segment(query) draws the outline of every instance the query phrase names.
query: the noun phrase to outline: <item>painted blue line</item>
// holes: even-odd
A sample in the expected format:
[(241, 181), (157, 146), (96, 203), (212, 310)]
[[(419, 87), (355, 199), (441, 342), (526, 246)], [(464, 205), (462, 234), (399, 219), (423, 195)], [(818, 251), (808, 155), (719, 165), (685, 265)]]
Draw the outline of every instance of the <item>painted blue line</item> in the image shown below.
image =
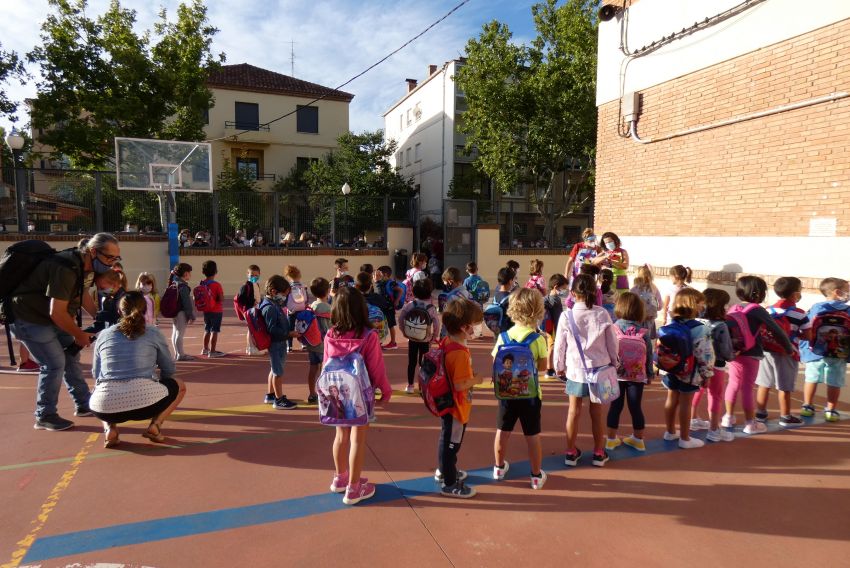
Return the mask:
[[(112, 548), (140, 544), (308, 517), (350, 508), (342, 503), (341, 495), (328, 492), (321, 494), (254, 505), (165, 518), (61, 534), (37, 539), (25, 557), (23, 562), (35, 562)], [(436, 485), (432, 476), (401, 481), (391, 484), (377, 484), (375, 496), (366, 503), (381, 503), (436, 494)], [(610, 454), (611, 461), (619, 461), (677, 450), (677, 442), (667, 442), (660, 438), (646, 442), (646, 452), (639, 452), (625, 445)], [(492, 466), (468, 471), (470, 485), (483, 485), (493, 483)], [(529, 461), (512, 463), (507, 480), (529, 476)], [(572, 469), (564, 464), (562, 455), (544, 458), (543, 469), (549, 471)], [(824, 423), (820, 417), (806, 420), (804, 427)], [(774, 423), (767, 428), (769, 432), (793, 429), (780, 427)], [(591, 458), (588, 451), (581, 460), (588, 465)], [(736, 437), (748, 438), (741, 431), (735, 431)], [(704, 431), (693, 436), (704, 438)]]

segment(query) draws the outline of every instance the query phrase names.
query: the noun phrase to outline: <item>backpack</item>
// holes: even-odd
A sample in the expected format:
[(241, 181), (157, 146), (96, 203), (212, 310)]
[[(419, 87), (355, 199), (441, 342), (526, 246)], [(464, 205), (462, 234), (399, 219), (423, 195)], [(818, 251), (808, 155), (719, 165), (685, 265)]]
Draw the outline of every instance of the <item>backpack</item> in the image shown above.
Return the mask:
[(512, 340), (505, 331), (501, 334), (502, 344), (498, 346), (493, 365), (493, 382), (496, 399), (507, 400), (530, 399), (539, 397), (539, 388), (537, 372), (537, 362), (530, 347), (539, 336), (537, 332), (531, 332), (521, 341)]
[(268, 331), (266, 323), (262, 313), (262, 307), (266, 305), (271, 305), (276, 308), (278, 308), (265, 299), (260, 305), (253, 307), (246, 312), (246, 323), (252, 339), (258, 350), (262, 351), (269, 349), (271, 342), (271, 337)]
[(182, 284), (175, 277), (164, 292), (160, 301), (160, 312), (163, 317), (168, 318), (175, 318), (181, 312), (181, 305), (179, 293), (179, 288)]
[[(784, 345), (776, 336), (773, 331), (766, 327), (762, 327), (760, 331), (760, 338), (764, 349), (769, 352), (781, 354), (786, 354)], [(774, 321), (790, 340), (792, 334), (792, 330), (790, 320), (786, 315), (787, 311), (771, 307), (769, 312)]]
[(559, 318), (563, 311), (563, 304), (561, 299), (559, 296), (547, 295), (544, 300), (544, 317), (541, 326), (544, 332), (550, 335), (555, 333)]
[(406, 272), (404, 281), (403, 281), (402, 285), (405, 290), (404, 304), (412, 300), (413, 277), (417, 274), (424, 271), (420, 270), (416, 268), (411, 268)]
[(305, 287), (299, 281), (292, 284), (287, 300), (286, 308), (290, 314), (298, 313), (307, 309), (307, 292)]
[(507, 319), (506, 314), (507, 304), (511, 295), (507, 295), (500, 301), (496, 301), (495, 296), (486, 306), (484, 310), (484, 325), (493, 333), (494, 337), (503, 331)]
[(344, 356), (328, 358), (324, 365), (316, 383), (316, 389), (319, 399), (319, 413), (321, 425), (340, 426), (346, 427), (367, 425), (374, 417), (375, 393), (370, 381), (365, 363), (359, 348)]
[[(386, 282), (383, 290), (385, 295), (395, 310), (400, 310), (405, 305), (408, 287), (403, 283), (391, 279)], [(397, 294), (396, 290), (400, 290)]]
[(756, 335), (752, 332), (748, 321), (747, 314), (759, 306), (754, 303), (749, 303), (745, 306), (737, 305), (731, 307), (727, 312), (726, 319), (732, 341), (733, 349), (734, 353), (740, 353), (748, 351), (756, 346)]
[(196, 309), (201, 312), (206, 312), (211, 307), (214, 302), (214, 299), (207, 280), (203, 280), (200, 284), (193, 289), (194, 304)]
[(847, 311), (836, 311), (823, 312), (814, 317), (812, 325), (812, 333), (811, 349), (814, 354), (824, 357), (843, 359), (850, 359), (850, 315)]
[(389, 336), (389, 326), (386, 317), (381, 309), (371, 304), (367, 304), (369, 321), (377, 332), (380, 340), (382, 342)]
[(431, 331), (433, 320), (428, 308), (431, 304), (426, 304), (419, 300), (413, 300), (411, 308), (405, 315), (401, 325), (402, 334), (411, 341), (424, 342), (428, 337)]
[(329, 319), (329, 314), (317, 314), (309, 307), (295, 315), (294, 330), (299, 333), (298, 339), (303, 344), (310, 347), (317, 347), (322, 343), (323, 337), (319, 324), (319, 318)]
[(655, 320), (657, 316), (659, 307), (657, 298), (652, 289), (647, 290), (643, 288), (635, 288), (637, 297), (638, 296), (644, 304), (645, 310), (645, 320)]
[(655, 356), (655, 361), (658, 368), (685, 382), (690, 382), (696, 371), (696, 361), (694, 355), (694, 349), (691, 330), (698, 326), (703, 325), (695, 320), (684, 322), (680, 320), (675, 320), (669, 324), (662, 327), (658, 330), (658, 347)]
[(458, 344), (453, 342), (447, 345), (445, 339), (439, 342), (436, 347), (427, 352), (423, 357), (420, 367), (418, 380), (420, 394), (428, 410), (435, 416), (440, 417), (448, 414), (455, 405), (453, 386), (445, 368), (445, 357), (449, 352), (463, 348)]
[(619, 354), (620, 364), (617, 370), (618, 380), (641, 382), (646, 382), (647, 378), (646, 360), (647, 352), (645, 337), (648, 331), (644, 328), (632, 328), (624, 332), (620, 327), (615, 325), (615, 332), (619, 340)]
[(450, 300), (459, 295), (461, 288), (460, 287), (453, 289), (446, 292), (441, 292), (438, 296), (438, 309), (441, 313), (444, 311), (445, 307)]
[(489, 284), (477, 275), (473, 275), (468, 278), (465, 287), (472, 297), (472, 299), (480, 304), (482, 304), (488, 301), (490, 297), (490, 289)]
[(545, 286), (541, 282), (543, 276), (535, 275), (529, 278), (524, 287), (527, 289), (535, 289), (545, 296)]

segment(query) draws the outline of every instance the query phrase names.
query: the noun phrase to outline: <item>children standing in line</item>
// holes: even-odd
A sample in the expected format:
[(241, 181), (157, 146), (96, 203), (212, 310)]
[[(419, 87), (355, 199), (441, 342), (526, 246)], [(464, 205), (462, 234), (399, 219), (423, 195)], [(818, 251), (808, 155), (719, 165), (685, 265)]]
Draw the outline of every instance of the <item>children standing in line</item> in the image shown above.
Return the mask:
[[(569, 409), (566, 424), (566, 444), (565, 465), (576, 466), (583, 453), (575, 446), (578, 433), (578, 424), (584, 399), (590, 397), (587, 374), (592, 370), (598, 374), (615, 375), (619, 360), (617, 338), (609, 315), (603, 308), (595, 305), (597, 288), (595, 280), (587, 274), (581, 274), (574, 279), (571, 291), (575, 301), (574, 307), (565, 311), (561, 316), (556, 334), (554, 361), (558, 376), (566, 376), (566, 393), (569, 397)], [(589, 412), (591, 417), (594, 446), (592, 465), (603, 467), (609, 458), (605, 448), (605, 436), (603, 416), (603, 405), (590, 401)]]
[(634, 285), (630, 291), (639, 296), (644, 305), (645, 313), (645, 324), (648, 328), (650, 332), (650, 339), (655, 340), (657, 337), (657, 326), (656, 321), (658, 314), (663, 302), (660, 292), (654, 283), (654, 277), (651, 269), (647, 263), (637, 268), (637, 274), (634, 280)]
[(297, 333), (290, 329), (288, 320), (283, 311), (286, 305), (287, 297), (291, 287), (288, 281), (280, 275), (274, 275), (266, 281), (264, 292), (265, 296), (259, 305), (259, 309), (265, 323), (271, 342), (268, 351), (270, 363), (270, 370), (267, 380), (267, 394), (264, 402), (279, 410), (289, 410), (297, 408), (297, 403), (289, 400), (283, 392), (284, 370), (287, 356), (286, 341), (290, 338), (296, 337)]
[(794, 351), (791, 355), (787, 355), (771, 333), (765, 332), (762, 336), (762, 342), (765, 353), (756, 379), (757, 391), (757, 401), (756, 420), (764, 422), (768, 419), (767, 406), (770, 389), (775, 388), (778, 392), (780, 411), (779, 424), (784, 427), (797, 425), (802, 423), (801, 419), (791, 414), (791, 395), (794, 389), (799, 366), (799, 331), (809, 322), (806, 312), (795, 306), (802, 296), (802, 281), (795, 277), (780, 277), (774, 283), (774, 291), (780, 299), (767, 311), (786, 333), (791, 341)]
[[(301, 272), (296, 265), (287, 265), (284, 269), (284, 276), (290, 283), (291, 287), (287, 299), (286, 309), (290, 329), (295, 329), (295, 321), (298, 314), (306, 310), (313, 299), (309, 294), (306, 286), (300, 282), (301, 278)], [(288, 349), (291, 353), (294, 347), (291, 338), (288, 342)]]
[(186, 263), (178, 263), (172, 272), (170, 282), (177, 281), (179, 313), (172, 319), (172, 342), (175, 352), (175, 360), (180, 361), (192, 361), (196, 358), (185, 353), (184, 346), (184, 340), (186, 327), (195, 321), (194, 310), (194, 303), (191, 297), (191, 291), (188, 283), (191, 278), (192, 266)]
[(315, 298), (310, 307), (317, 319), (322, 341), (316, 347), (306, 346), (309, 364), (307, 381), (308, 385), (308, 404), (316, 404), (318, 400), (316, 389), (316, 382), (324, 356), (324, 339), (331, 326), (331, 305), (327, 302), (330, 288), (330, 282), (321, 276), (313, 280), (310, 285), (310, 292)]
[(664, 293), (662, 300), (662, 311), (664, 315), (664, 321), (665, 325), (671, 323), (673, 319), (672, 308), (677, 294), (683, 289), (688, 287), (692, 280), (692, 270), (688, 267), (680, 265), (676, 265), (670, 268), (669, 272), (671, 283), (668, 288)]
[[(367, 305), (364, 297), (358, 290), (343, 286), (338, 291), (334, 301), (331, 314), (332, 326), (324, 339), (324, 362), (333, 357), (342, 357), (358, 350), (364, 361), (371, 385), (381, 391), (381, 402), (386, 403), (391, 399), (392, 390), (388, 381), (377, 334), (372, 331), (369, 323)], [(330, 488), (333, 493), (345, 493), (343, 504), (352, 505), (374, 496), (375, 486), (360, 476), (362, 470), (366, 449), (366, 440), (369, 424), (363, 426), (345, 427), (339, 426), (335, 428), (335, 436), (332, 448), (335, 472)]]
[(402, 332), (408, 339), (408, 360), (406, 393), (410, 394), (414, 393), (414, 378), (417, 365), (421, 365), (423, 356), (427, 353), (430, 343), (440, 336), (441, 324), (431, 297), (433, 289), (430, 279), (422, 279), (413, 284), (413, 300), (404, 305), (399, 315)]
[[(258, 265), (252, 264), (247, 269), (247, 278), (246, 283), (241, 286), (236, 298), (236, 304), (237, 314), (240, 319), (244, 319), (244, 315), (249, 310), (257, 305), (262, 298), (259, 283), (261, 272)], [(252, 337), (250, 331), (246, 331), (246, 354), (249, 356), (256, 355), (259, 351), (256, 346)]]
[[(722, 427), (730, 427), (735, 424), (734, 407), (737, 396), (740, 392), (746, 423), (743, 430), (744, 434), (758, 434), (766, 431), (766, 425), (755, 421), (755, 405), (753, 390), (758, 373), (760, 362), (764, 355), (760, 337), (760, 330), (763, 326), (772, 334), (789, 356), (793, 353), (793, 346), (785, 333), (764, 308), (760, 306), (767, 294), (767, 283), (757, 276), (744, 276), (738, 279), (736, 286), (736, 295), (742, 303), (741, 311), (745, 316), (749, 329), (740, 330), (741, 337), (745, 338), (747, 330), (754, 336), (753, 346), (737, 354), (735, 358), (728, 363), (729, 378), (725, 393), (725, 402), (726, 412), (721, 421)], [(735, 345), (733, 334), (733, 346)]]
[(223, 308), (224, 292), (222, 286), (215, 279), (217, 272), (217, 263), (211, 260), (203, 262), (202, 271), (206, 278), (201, 284), (209, 289), (209, 303), (203, 313), (204, 321), (204, 330), (202, 355), (212, 358), (225, 357), (225, 353), (217, 350), (217, 342), (223, 318)]
[(354, 283), (354, 278), (348, 274), (348, 260), (344, 258), (338, 258), (334, 261), (335, 269), (335, 275), (331, 282), (330, 298), (333, 298), (341, 287), (353, 287)]
[[(705, 300), (705, 310), (699, 321), (708, 328), (715, 355), (714, 371), (710, 379), (693, 395), (690, 427), (691, 431), (709, 429), (705, 440), (713, 442), (723, 441), (728, 442), (734, 441), (734, 435), (725, 429), (720, 428), (723, 404), (723, 395), (727, 377), (726, 364), (734, 358), (734, 354), (730, 335), (726, 320), (726, 306), (730, 300), (729, 294), (723, 290), (708, 288), (703, 293)], [(709, 421), (701, 420), (698, 415), (698, 409), (701, 397), (707, 391), (708, 395)]]
[(157, 289), (155, 278), (153, 274), (146, 272), (142, 272), (139, 276), (136, 283), (136, 289), (142, 293), (146, 303), (145, 319), (146, 325), (153, 326), (157, 324), (160, 306), (160, 298)]
[[(641, 452), (646, 450), (643, 438), (645, 419), (642, 409), (642, 399), (644, 388), (654, 378), (652, 341), (649, 336), (649, 331), (644, 323), (645, 315), (643, 303), (637, 295), (629, 292), (622, 292), (618, 297), (615, 304), (615, 332), (618, 337), (619, 360), (618, 377), (620, 392), (619, 397), (611, 403), (607, 416), (607, 432), (606, 450), (614, 450), (623, 443)], [(633, 434), (621, 440), (616, 436), (622, 411), (627, 401), (632, 420)]]
[(547, 342), (548, 348), (546, 377), (551, 379), (557, 377), (554, 366), (554, 346), (557, 327), (561, 315), (563, 311), (565, 302), (569, 294), (569, 283), (567, 278), (560, 274), (554, 274), (549, 281), (549, 293), (544, 300), (544, 309), (543, 330), (547, 335)]
[[(497, 429), (494, 444), (495, 463), (493, 470), (493, 479), (503, 480), (511, 465), (505, 458), (512, 431), (519, 420), (527, 443), (531, 474), (530, 483), (532, 489), (538, 490), (543, 487), (547, 479), (547, 474), (542, 469), (542, 447), (540, 439), (541, 424), (542, 396), (538, 390), (538, 397), (510, 400), (499, 399), (498, 404)], [(546, 369), (548, 350), (546, 341), (543, 335), (537, 333), (537, 325), (544, 315), (543, 297), (536, 291), (529, 289), (520, 289), (516, 294), (508, 309), (508, 316), (516, 323), (505, 333), (498, 336), (492, 355), (495, 359), (504, 341), (505, 334), (511, 343), (518, 343), (528, 340), (531, 335), (537, 336), (529, 345), (538, 373)]]
[[(804, 403), (801, 412), (802, 416), (811, 417), (815, 414), (814, 398), (818, 384), (823, 383), (827, 384), (827, 403), (824, 409), (824, 419), (830, 422), (838, 421), (840, 417), (837, 407), (841, 389), (844, 385), (848, 358), (850, 354), (850, 309), (847, 302), (850, 297), (850, 285), (847, 280), (836, 278), (825, 278), (820, 285), (820, 291), (827, 300), (813, 305), (808, 314), (809, 321), (803, 326), (808, 340), (800, 343), (801, 358), (805, 363)], [(825, 320), (829, 315), (833, 321)]]
[(525, 284), (525, 288), (538, 290), (542, 296), (545, 296), (547, 292), (546, 286), (542, 272), (543, 268), (543, 262), (538, 259), (534, 259), (530, 260), (529, 278)]

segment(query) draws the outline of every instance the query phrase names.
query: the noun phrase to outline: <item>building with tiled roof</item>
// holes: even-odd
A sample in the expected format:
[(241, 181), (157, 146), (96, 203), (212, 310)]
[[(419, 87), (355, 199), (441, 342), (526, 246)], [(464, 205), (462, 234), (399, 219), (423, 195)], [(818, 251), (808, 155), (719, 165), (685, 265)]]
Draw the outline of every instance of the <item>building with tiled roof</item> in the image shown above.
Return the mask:
[(208, 86), (224, 89), (283, 95), (302, 96), (313, 98), (322, 97), (328, 100), (334, 100), (350, 102), (355, 95), (261, 68), (245, 63), (232, 65), (225, 65), (211, 75), (207, 82)]

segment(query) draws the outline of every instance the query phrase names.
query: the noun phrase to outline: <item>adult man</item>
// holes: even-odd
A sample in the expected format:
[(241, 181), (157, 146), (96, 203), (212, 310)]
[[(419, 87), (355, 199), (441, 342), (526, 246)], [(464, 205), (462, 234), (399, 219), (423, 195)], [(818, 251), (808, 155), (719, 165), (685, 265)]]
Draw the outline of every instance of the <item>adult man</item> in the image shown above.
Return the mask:
[(15, 289), (12, 299), (12, 308), (15, 318), (12, 329), (16, 337), (24, 344), (41, 367), (38, 382), (35, 428), (56, 431), (73, 427), (74, 423), (59, 416), (57, 410), (60, 381), (64, 381), (75, 403), (75, 416), (91, 416), (88, 405), (90, 393), (79, 362), (79, 350), (91, 344), (91, 337), (76, 324), (74, 316), (81, 306), (94, 317), (96, 310), (93, 297), (85, 291), (91, 286), (95, 274), (101, 274), (111, 270), (114, 263), (121, 260), (118, 241), (112, 234), (98, 233), (75, 250), (63, 251), (40, 263), (26, 279)]

